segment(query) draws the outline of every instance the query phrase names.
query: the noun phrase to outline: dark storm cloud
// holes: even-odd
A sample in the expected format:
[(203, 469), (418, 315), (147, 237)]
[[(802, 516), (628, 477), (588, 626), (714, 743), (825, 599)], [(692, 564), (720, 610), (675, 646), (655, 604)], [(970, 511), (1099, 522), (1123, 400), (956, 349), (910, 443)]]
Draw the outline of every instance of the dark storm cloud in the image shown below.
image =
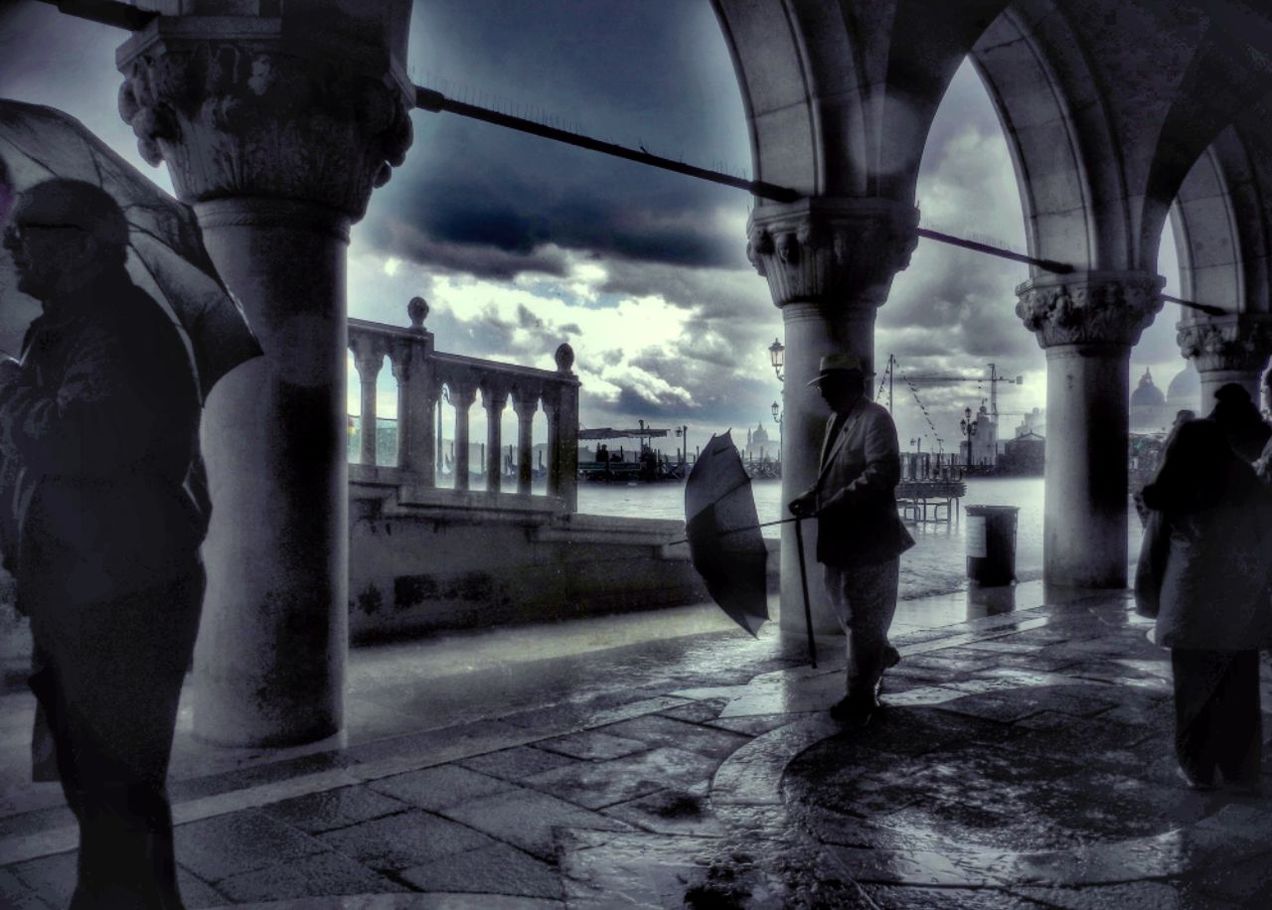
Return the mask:
[[(503, 0), (433, 0), (417, 5), (411, 42), (416, 77), (456, 96), (516, 113), (550, 112), (569, 119), (572, 128), (619, 143), (709, 165), (728, 158), (740, 169), (747, 151), (741, 104), (719, 29), (706, 3), (654, 0), (635, 4), (618, 0), (511, 5)], [(745, 194), (446, 114), (417, 113), (412, 163), (382, 193), (368, 220), (390, 218), (415, 226), (421, 242), (397, 246), (397, 253), (439, 269), (500, 278), (516, 272), (540, 270), (535, 253), (546, 245), (622, 260), (694, 266), (737, 265), (743, 241), (721, 229), (714, 213), (722, 206), (746, 207)]]

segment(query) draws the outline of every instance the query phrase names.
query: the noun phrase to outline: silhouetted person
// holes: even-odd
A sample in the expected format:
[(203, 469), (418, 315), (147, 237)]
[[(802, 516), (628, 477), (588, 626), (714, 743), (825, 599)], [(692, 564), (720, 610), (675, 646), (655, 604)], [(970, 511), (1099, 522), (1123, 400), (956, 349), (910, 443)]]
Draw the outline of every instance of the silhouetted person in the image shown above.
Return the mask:
[[(1178, 431), (1183, 424), (1196, 419), (1196, 413), (1189, 409), (1179, 409), (1176, 414), (1171, 427), (1164, 439), (1161, 447), (1156, 456), (1156, 462), (1153, 467), (1154, 473), (1160, 470), (1166, 452)], [(1132, 500), (1143, 528), (1147, 525), (1149, 510), (1143, 500), (1143, 489), (1137, 489), (1132, 492)]]
[(1220, 387), (1215, 393), (1216, 404), (1208, 417), (1220, 426), (1234, 451), (1249, 463), (1255, 462), (1272, 435), (1272, 429), (1265, 424), (1247, 389), (1238, 383), (1229, 383)]
[(1172, 650), (1176, 711), (1176, 751), (1181, 775), (1192, 788), (1213, 787), (1217, 769), (1230, 784), (1257, 790), (1260, 777), (1261, 728), (1258, 651), (1272, 643), (1272, 495), (1259, 483), (1250, 465), (1231, 449), (1220, 425), (1208, 419), (1182, 424), (1168, 448), (1158, 476), (1144, 490), (1144, 503), (1153, 511), (1143, 542), (1135, 581), (1139, 612), (1156, 617), (1156, 642)]
[(129, 227), (112, 197), (87, 183), (53, 179), (19, 196), (3, 233), (3, 246), (13, 254), (20, 289), (43, 302), (43, 312), (28, 329), (19, 361), (0, 362), (0, 449), (14, 487), (4, 501), (16, 504), (5, 556), (17, 578), (19, 608), (30, 617), (36, 655), (30, 682), (54, 743), (57, 775), (80, 827), (78, 880), (71, 908), (180, 908), (166, 781), (181, 684), (193, 651), (205, 580), (198, 554), (207, 520), (197, 443), (200, 404), (192, 368), (177, 330), (158, 304), (132, 283), (124, 268)]
[(888, 411), (865, 397), (865, 375), (858, 357), (837, 353), (821, 358), (819, 375), (813, 381), (832, 410), (821, 451), (819, 476), (811, 488), (788, 504), (792, 515), (818, 517), (817, 559), (823, 563), (827, 590), (835, 613), (848, 638), (847, 695), (830, 710), (833, 718), (861, 725), (868, 723), (876, 708), (882, 672), (901, 658), (886, 638), (896, 607), (899, 582), (899, 555), (915, 543), (898, 517), (894, 491), (900, 479), (900, 457), (896, 428)]

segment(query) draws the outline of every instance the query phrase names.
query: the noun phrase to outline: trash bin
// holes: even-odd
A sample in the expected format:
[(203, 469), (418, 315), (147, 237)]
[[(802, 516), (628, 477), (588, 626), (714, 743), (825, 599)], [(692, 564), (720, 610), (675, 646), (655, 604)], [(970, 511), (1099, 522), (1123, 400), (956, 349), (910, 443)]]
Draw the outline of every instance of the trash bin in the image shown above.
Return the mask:
[(1007, 585), (1015, 580), (1015, 551), (1018, 507), (1008, 506), (968, 505), (965, 510), (967, 516), (966, 535), (967, 572), (969, 579), (986, 586)]

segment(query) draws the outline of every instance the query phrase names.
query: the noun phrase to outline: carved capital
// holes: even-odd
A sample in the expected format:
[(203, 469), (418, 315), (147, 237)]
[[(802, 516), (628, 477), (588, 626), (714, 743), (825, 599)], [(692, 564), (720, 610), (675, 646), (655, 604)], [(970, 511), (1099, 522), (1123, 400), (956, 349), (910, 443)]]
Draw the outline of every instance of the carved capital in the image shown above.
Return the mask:
[(1178, 324), (1176, 337), (1183, 356), (1194, 361), (1200, 373), (1219, 371), (1257, 373), (1263, 370), (1272, 351), (1272, 316), (1265, 314), (1236, 314), (1222, 317), (1202, 317)]
[(911, 206), (883, 199), (809, 198), (790, 204), (760, 206), (754, 210), (748, 224), (747, 256), (759, 273), (767, 278), (774, 301), (780, 307), (789, 303), (830, 301), (878, 306), (886, 300), (894, 274), (906, 268), (917, 241), (918, 210)]
[(1043, 348), (1062, 345), (1135, 345), (1142, 331), (1162, 308), (1161, 290), (1164, 284), (1163, 277), (1143, 272), (1083, 272), (1070, 275), (1050, 275), (1018, 285), (1016, 312)]
[(364, 334), (352, 334), (349, 340), (349, 347), (353, 354), (356, 369), (362, 382), (374, 382), (383, 365), (385, 355), (390, 352), (387, 339), (376, 335)]
[(410, 98), (388, 67), (380, 74), (344, 64), (337, 53), (307, 56), (266, 19), (231, 27), (225, 19), (166, 18), (121, 48), (120, 67), (125, 79), (119, 93), (119, 114), (134, 129), (142, 156), (154, 166), (166, 161), (177, 194), (188, 203), (228, 197), (284, 198), (318, 204), (357, 220), (364, 214), (372, 188), (385, 184), (411, 144)]

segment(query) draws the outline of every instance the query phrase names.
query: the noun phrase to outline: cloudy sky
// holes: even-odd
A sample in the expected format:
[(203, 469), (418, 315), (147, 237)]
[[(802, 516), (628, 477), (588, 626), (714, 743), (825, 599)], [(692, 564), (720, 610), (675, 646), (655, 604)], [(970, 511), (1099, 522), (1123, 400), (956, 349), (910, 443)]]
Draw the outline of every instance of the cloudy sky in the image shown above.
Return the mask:
[[(415, 145), (388, 185), (374, 194), (367, 217), (354, 229), (349, 261), (349, 310), (354, 316), (405, 325), (405, 301), (422, 294), (433, 308), (428, 320), (441, 350), (550, 368), (557, 343), (570, 341), (583, 387), (580, 418), (585, 426), (629, 425), (642, 418), (660, 427), (687, 424), (693, 437), (770, 421), (769, 406), (781, 391), (768, 363), (767, 346), (782, 333), (781, 316), (744, 254), (749, 195), (445, 114), (414, 113)], [(464, 100), (556, 123), (614, 142), (748, 176), (750, 163), (742, 104), (722, 37), (706, 0), (417, 0), (409, 53), (413, 79)], [(878, 315), (877, 360), (895, 353), (903, 372), (983, 374), (989, 361), (1025, 384), (1000, 389), (1000, 410), (1017, 413), (1045, 403), (1044, 357), (1013, 313), (1015, 285), (1027, 277), (1025, 267), (924, 241)], [(140, 162), (130, 130), (116, 115), (117, 76), (112, 55), (125, 33), (67, 17), (34, 0), (0, 0), (0, 96), (51, 104), (72, 113), (165, 187), (166, 173)], [(1021, 211), (1008, 152), (990, 102), (967, 64), (954, 80), (933, 125), (917, 190), (924, 226), (1024, 249)], [(939, 433), (948, 449), (957, 444), (957, 418), (989, 391), (974, 384), (921, 388), (935, 432), (900, 382), (894, 410), (903, 443), (922, 435), (928, 451)], [(1133, 379), (1149, 365), (1162, 386), (1183, 366), (1173, 339), (1177, 310), (1169, 304), (1132, 355)], [(1172, 242), (1168, 236), (1160, 265), (1170, 291), (1178, 286)], [(384, 370), (382, 413), (392, 413), (391, 377)]]

